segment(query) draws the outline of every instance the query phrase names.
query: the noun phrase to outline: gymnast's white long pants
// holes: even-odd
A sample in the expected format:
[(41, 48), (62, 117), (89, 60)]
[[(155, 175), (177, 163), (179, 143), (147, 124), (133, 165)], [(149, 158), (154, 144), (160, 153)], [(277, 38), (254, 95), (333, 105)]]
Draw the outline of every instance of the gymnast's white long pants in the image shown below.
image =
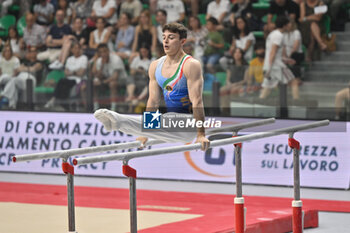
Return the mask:
[[(108, 118), (113, 121), (111, 127), (112, 130), (118, 130), (124, 133), (136, 136), (141, 136), (150, 138), (154, 139), (158, 139), (167, 142), (181, 142), (185, 143), (192, 142), (195, 138), (197, 134), (196, 130), (188, 131), (187, 132), (179, 130), (175, 132), (166, 128), (155, 129), (150, 131), (143, 128), (142, 115), (134, 116), (120, 114), (116, 112), (105, 109), (100, 109), (95, 112), (95, 117), (99, 120), (106, 126), (104, 121)], [(167, 114), (173, 114), (171, 113), (164, 113)]]

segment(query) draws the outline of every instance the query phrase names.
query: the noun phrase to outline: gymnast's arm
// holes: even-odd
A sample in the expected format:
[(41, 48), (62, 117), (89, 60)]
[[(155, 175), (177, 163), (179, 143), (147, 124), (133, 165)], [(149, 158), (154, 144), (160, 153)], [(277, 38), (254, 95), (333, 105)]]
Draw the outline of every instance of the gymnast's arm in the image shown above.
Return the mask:
[(149, 69), (149, 97), (147, 102), (146, 111), (156, 111), (159, 107), (160, 100), (160, 96), (159, 87), (155, 77), (155, 71), (157, 63), (157, 61), (153, 61), (150, 66)]
[[(203, 83), (202, 69), (200, 62), (192, 58), (185, 63), (184, 68), (184, 74), (187, 79), (187, 83), (190, 101), (192, 102), (193, 115), (196, 121), (200, 121), (204, 122), (205, 118), (203, 101), (202, 97)], [(202, 150), (205, 150), (209, 148), (209, 140), (205, 136), (205, 127), (197, 128), (197, 138), (196, 142), (202, 143)]]

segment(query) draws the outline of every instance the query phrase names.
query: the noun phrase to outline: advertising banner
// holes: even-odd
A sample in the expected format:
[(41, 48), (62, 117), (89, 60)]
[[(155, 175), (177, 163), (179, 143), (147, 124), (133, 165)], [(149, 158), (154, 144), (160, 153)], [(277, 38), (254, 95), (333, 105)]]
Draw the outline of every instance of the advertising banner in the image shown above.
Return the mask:
[[(16, 112), (15, 112), (0, 111), (0, 171), (46, 173), (62, 174), (61, 159), (48, 159), (35, 161), (12, 163), (12, 156), (17, 155), (94, 146), (134, 141), (136, 137), (116, 131), (112, 132), (106, 132), (101, 124), (91, 114), (73, 113)], [(350, 181), (350, 162), (349, 123), (333, 122), (328, 126), (305, 132), (295, 132), (295, 139), (301, 142), (300, 161), (301, 187), (341, 188), (348, 189)], [(235, 182), (235, 173), (234, 150), (233, 144), (209, 149), (204, 152), (200, 150), (133, 159), (128, 164), (137, 170), (138, 177), (146, 178), (188, 180), (223, 182)], [(293, 185), (293, 152), (288, 146), (288, 134), (242, 143), (242, 163), (243, 183), (277, 185)], [(122, 176), (122, 161), (117, 161), (77, 166), (75, 170), (75, 175), (109, 176), (116, 177)], [(241, 135), (254, 133), (311, 122), (310, 121), (284, 120), (277, 120), (275, 124), (248, 129), (239, 133)], [(259, 119), (235, 118), (217, 118), (222, 121), (222, 126), (258, 120)], [(209, 136), (211, 140), (220, 139), (233, 136), (229, 134)], [(156, 148), (174, 146), (182, 143), (166, 143), (151, 147)], [(108, 153), (124, 152), (125, 150), (106, 152)], [(85, 156), (92, 155), (78, 155), (70, 158)]]

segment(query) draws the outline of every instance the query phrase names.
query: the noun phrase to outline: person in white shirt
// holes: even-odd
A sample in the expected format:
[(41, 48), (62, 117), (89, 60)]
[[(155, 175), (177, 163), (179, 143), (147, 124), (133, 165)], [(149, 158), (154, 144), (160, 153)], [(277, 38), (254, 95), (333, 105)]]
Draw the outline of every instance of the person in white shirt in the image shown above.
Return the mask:
[(128, 13), (131, 17), (131, 24), (135, 25), (138, 23), (139, 17), (143, 8), (142, 3), (141, 4), (140, 0), (126, 0), (121, 3), (120, 12), (119, 12), (120, 14), (124, 13)]
[(7, 14), (8, 10), (9, 9), (7, 8), (13, 4), (13, 0), (0, 0), (1, 8), (0, 17), (2, 17)]
[(97, 0), (93, 3), (91, 16), (95, 21), (97, 17), (102, 17), (111, 25), (115, 24), (117, 21), (116, 5), (116, 1), (114, 0)]
[(219, 25), (222, 25), (225, 21), (229, 21), (229, 13), (230, 9), (231, 9), (229, 0), (215, 0), (211, 2), (210, 2), (207, 7), (206, 17), (207, 21), (210, 17), (213, 17), (217, 19), (219, 23)]
[(174, 22), (182, 22), (185, 18), (185, 12), (184, 3), (180, 0), (158, 0), (157, 5), (157, 9), (162, 9), (166, 11), (167, 13), (167, 23)]
[(33, 11), (37, 20), (37, 23), (44, 26), (47, 26), (51, 24), (53, 20), (55, 11), (54, 6), (46, 0), (40, 0), (39, 3), (34, 5)]
[(145, 44), (143, 44), (140, 49), (140, 55), (134, 58), (131, 64), (130, 65), (130, 75), (127, 79), (127, 97), (125, 101), (127, 102), (136, 99), (135, 94), (135, 90), (139, 93), (145, 92), (144, 91), (144, 89), (148, 87), (148, 69), (152, 61), (151, 59), (151, 55), (149, 47)]
[(291, 21), (288, 25), (288, 29), (284, 34), (283, 42), (285, 46), (285, 50), (283, 54), (284, 56), (284, 60), (289, 66), (292, 72), (295, 77), (291, 83), (292, 93), (293, 99), (299, 99), (299, 85), (302, 81), (301, 80), (301, 66), (304, 59), (304, 54), (302, 48), (302, 39), (300, 31), (298, 30), (295, 22)]
[(65, 78), (59, 80), (56, 87), (54, 91), (54, 95), (48, 102), (44, 107), (47, 108), (52, 108), (55, 104), (56, 99), (66, 99), (70, 97), (72, 92), (71, 92), (73, 87), (76, 87), (77, 91), (73, 95), (80, 93), (84, 104), (86, 99), (85, 92), (86, 86), (85, 82), (86, 78), (86, 74), (88, 63), (88, 58), (82, 54), (82, 47), (77, 41), (73, 41), (71, 48), (71, 52), (73, 55), (68, 58), (65, 65)]
[(95, 63), (93, 67), (92, 72), (94, 76), (93, 84), (94, 88), (94, 108), (96, 111), (99, 107), (98, 99), (100, 90), (101, 87), (106, 86), (109, 88), (110, 92), (111, 106), (111, 110), (114, 111), (116, 110), (117, 102), (117, 88), (118, 80), (125, 79), (126, 77), (126, 73), (124, 64), (122, 60), (119, 56), (114, 53), (110, 53), (107, 44), (102, 43), (98, 45), (97, 51), (99, 56)]
[(0, 109), (3, 104), (10, 104), (10, 107), (16, 107), (11, 103), (10, 96), (6, 95), (7, 91), (8, 85), (11, 81), (17, 74), (16, 69), (19, 68), (20, 64), (20, 60), (15, 56), (14, 56), (10, 45), (8, 44), (9, 45), (5, 45), (2, 51), (2, 56), (0, 59), (0, 87), (4, 87), (4, 89), (0, 96)]
[(262, 85), (263, 88), (261, 92), (259, 97), (263, 99), (267, 97), (270, 93), (272, 88), (276, 87), (280, 83), (286, 84), (293, 80), (294, 76), (293, 74), (283, 61), (282, 56), (282, 52), (284, 48), (283, 37), (284, 37), (283, 33), (287, 31), (289, 19), (284, 16), (279, 16), (276, 20), (276, 29), (270, 33), (266, 40), (266, 52), (265, 56), (263, 69), (264, 73), (264, 79)]

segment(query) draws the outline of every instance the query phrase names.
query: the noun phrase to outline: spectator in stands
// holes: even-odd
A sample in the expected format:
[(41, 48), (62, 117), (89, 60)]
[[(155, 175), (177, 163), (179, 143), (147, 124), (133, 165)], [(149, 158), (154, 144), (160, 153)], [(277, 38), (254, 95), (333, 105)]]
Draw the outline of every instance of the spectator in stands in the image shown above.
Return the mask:
[(18, 32), (15, 26), (11, 26), (8, 30), (8, 36), (9, 34), (7, 41), (4, 43), (10, 44), (12, 49), (13, 55), (14, 55), (20, 59), (23, 57), (24, 43), (22, 38), (20, 36), (19, 38)]
[(166, 11), (167, 13), (167, 23), (174, 22), (183, 22), (185, 18), (185, 12), (184, 3), (180, 0), (158, 0), (157, 3), (157, 9), (162, 9)]
[(7, 14), (8, 10), (9, 7), (13, 4), (13, 0), (0, 0), (1, 8), (0, 17), (2, 17)]
[(106, 21), (108, 26), (114, 25), (117, 21), (116, 7), (116, 1), (114, 0), (98, 0), (94, 2), (92, 8), (91, 18), (96, 22), (97, 18), (100, 17), (104, 18)]
[(207, 20), (212, 17), (216, 19), (218, 21), (219, 29), (223, 29), (223, 24), (224, 22), (229, 20), (230, 2), (227, 0), (215, 0), (211, 2), (210, 2), (207, 7), (206, 20)]
[(230, 18), (230, 20), (231, 26), (235, 26), (235, 22), (236, 18), (241, 17), (247, 19), (247, 20), (252, 17), (252, 2), (248, 0), (236, 0), (231, 9)]
[(247, 93), (251, 93), (256, 91), (260, 89), (263, 81), (263, 68), (265, 53), (265, 47), (263, 43), (257, 43), (255, 46), (255, 51), (256, 57), (250, 61), (249, 65), (248, 76), (247, 74), (247, 79), (244, 80), (243, 84), (247, 85), (246, 86), (246, 91)]
[(128, 59), (131, 53), (131, 48), (134, 37), (135, 30), (134, 26), (130, 25), (131, 16), (127, 13), (123, 12), (125, 13), (121, 13), (118, 23), (118, 32), (116, 37), (115, 46), (115, 50), (118, 56), (119, 56), (123, 59)]
[(102, 17), (98, 17), (96, 21), (96, 29), (90, 33), (89, 46), (89, 48), (96, 51), (97, 48), (99, 44), (103, 43), (108, 45), (109, 47), (110, 50), (111, 48), (112, 50), (113, 46), (110, 42), (111, 31), (107, 28), (105, 26), (105, 19)]
[(70, 25), (72, 22), (72, 11), (68, 4), (68, 1), (66, 0), (58, 0), (58, 9), (62, 10), (65, 14), (64, 21), (64, 23)]
[(345, 4), (349, 4), (350, 2), (349, 0), (323, 0), (324, 3), (329, 6), (329, 16), (330, 14), (332, 24), (336, 24), (339, 19), (339, 14), (341, 7), (345, 5)]
[(3, 94), (9, 101), (9, 108), (16, 108), (19, 96), (19, 92), (24, 91), (28, 88), (26, 83), (28, 79), (32, 80), (33, 84), (33, 91), (36, 85), (38, 79), (39, 81), (42, 74), (43, 66), (41, 62), (38, 61), (36, 57), (37, 55), (37, 50), (35, 47), (31, 47), (26, 50), (25, 58), (22, 63), (15, 71), (15, 75), (6, 85)]
[(135, 92), (139, 94), (145, 91), (143, 90), (148, 88), (148, 69), (152, 61), (151, 58), (151, 54), (149, 49), (149, 45), (143, 44), (140, 49), (140, 56), (135, 57), (130, 65), (130, 75), (127, 79), (127, 97), (125, 101), (128, 102), (133, 100), (137, 98), (136, 96), (135, 98)]
[(299, 5), (292, 0), (274, 0), (270, 2), (270, 6), (268, 12), (266, 25), (264, 27), (265, 37), (267, 37), (268, 33), (269, 33), (275, 29), (275, 23), (273, 22), (273, 18), (276, 17), (281, 16), (285, 16), (289, 18), (291, 20), (297, 21), (299, 17), (300, 12), (299, 7)]
[(264, 72), (264, 79), (262, 85), (263, 88), (260, 94), (259, 98), (263, 99), (267, 97), (270, 93), (272, 88), (274, 88), (280, 83), (286, 84), (293, 80), (294, 76), (293, 74), (283, 61), (282, 56), (284, 47), (283, 40), (283, 33), (287, 31), (288, 27), (289, 19), (285, 16), (278, 16), (275, 23), (276, 29), (269, 34), (266, 41), (266, 51), (263, 68)]
[(72, 38), (72, 31), (70, 26), (64, 23), (64, 12), (61, 10), (56, 10), (56, 23), (51, 27), (48, 35), (46, 41), (47, 50), (38, 54), (38, 60), (43, 61), (47, 59), (52, 63), (50, 68), (55, 69), (61, 69), (63, 66), (67, 57), (68, 57), (68, 52), (66, 50), (62, 50), (64, 44), (69, 43)]
[(16, 72), (17, 68), (19, 68), (20, 64), (20, 60), (15, 56), (14, 56), (10, 45), (5, 45), (2, 51), (2, 56), (0, 60), (0, 86), (5, 86), (5, 87), (0, 97), (0, 108), (4, 105), (9, 103), (11, 108), (15, 108), (14, 102), (9, 98), (11, 98), (11, 94), (7, 94), (12, 91), (7, 89), (9, 89), (8, 83), (16, 76)]
[(184, 4), (185, 2), (186, 15), (189, 16), (197, 16), (199, 12), (199, 0), (183, 0)]
[(138, 52), (141, 47), (142, 44), (145, 43), (151, 47), (152, 58), (156, 56), (157, 48), (156, 50), (157, 40), (157, 34), (156, 29), (152, 24), (150, 13), (148, 10), (143, 10), (140, 16), (139, 23), (137, 26), (136, 25), (134, 39), (132, 47), (132, 55), (131, 55), (129, 60), (129, 64), (131, 64), (132, 59), (137, 56), (139, 56)]
[(321, 35), (325, 33), (325, 27), (321, 21), (323, 14), (315, 14), (314, 11), (315, 7), (324, 5), (322, 0), (307, 0), (301, 3), (300, 8), (300, 17), (299, 19), (301, 32), (303, 43), (307, 48), (307, 53), (305, 61), (311, 62), (312, 60), (315, 43), (316, 41), (321, 51), (325, 51), (327, 49), (327, 45), (322, 41)]
[(187, 41), (186, 43), (193, 43), (194, 50), (193, 55), (196, 59), (201, 60), (201, 58), (204, 54), (205, 40), (208, 33), (208, 29), (206, 27), (202, 26), (198, 17), (196, 16), (190, 16), (189, 19), (189, 28), (188, 26), (189, 31)]
[(80, 17), (78, 18), (82, 18), (84, 23), (85, 23), (87, 18), (91, 15), (91, 10), (93, 1), (91, 0), (77, 0), (77, 1), (70, 4), (70, 8), (72, 12), (72, 22), (74, 22), (75, 18)]
[(126, 74), (124, 64), (122, 60), (119, 56), (114, 53), (110, 53), (107, 44), (101, 43), (98, 47), (98, 54), (99, 56), (95, 63), (94, 63), (92, 71), (94, 76), (93, 84), (94, 88), (94, 110), (98, 110), (99, 106), (98, 98), (101, 87), (108, 87), (110, 91), (111, 105), (111, 110), (114, 111), (116, 110), (117, 102), (117, 85), (119, 81), (126, 78)]
[(159, 9), (156, 12), (156, 20), (157, 24), (156, 28), (157, 36), (157, 57), (161, 57), (161, 56), (165, 55), (163, 45), (163, 27), (167, 22), (167, 13), (165, 10)]
[(350, 83), (349, 81), (348, 87), (344, 88), (336, 93), (335, 102), (335, 111), (336, 115), (335, 118), (337, 120), (343, 119), (342, 113), (343, 115), (343, 108), (345, 100), (347, 102), (350, 107)]
[(226, 85), (220, 88), (220, 95), (224, 96), (225, 95), (233, 95), (238, 94), (238, 91), (243, 83), (244, 83), (244, 80), (247, 80), (248, 70), (248, 64), (245, 60), (244, 58), (244, 54), (243, 50), (237, 47), (233, 51), (232, 55), (233, 59), (233, 62), (228, 65), (228, 69), (226, 71)]
[(119, 14), (121, 15), (123, 13), (127, 13), (130, 15), (131, 19), (131, 24), (135, 25), (138, 23), (139, 17), (143, 8), (142, 3), (138, 0), (125, 0), (125, 1), (121, 3), (120, 12)]
[(26, 18), (26, 26), (23, 31), (23, 40), (25, 44), (26, 47), (35, 47), (39, 50), (40, 50), (45, 47), (46, 30), (41, 26), (35, 23), (35, 16), (31, 13), (27, 13)]
[(215, 18), (211, 17), (207, 20), (207, 23), (206, 25), (208, 30), (208, 34), (206, 38), (206, 45), (204, 51), (204, 55), (202, 59), (206, 69), (206, 72), (213, 73), (215, 73), (215, 68), (214, 66), (219, 63), (218, 62), (223, 53), (222, 49), (224, 48), (224, 40), (222, 35), (217, 31), (218, 22)]
[(65, 77), (59, 80), (56, 87), (54, 91), (54, 96), (46, 103), (45, 108), (50, 108), (54, 107), (56, 99), (68, 99), (71, 95), (72, 88), (75, 87), (76, 91), (74, 95), (80, 94), (85, 104), (86, 96), (85, 92), (86, 88), (86, 75), (88, 63), (88, 60), (86, 56), (82, 54), (82, 49), (81, 45), (76, 41), (72, 42), (71, 50), (72, 56), (68, 57), (65, 67)]
[(294, 99), (299, 99), (299, 90), (298, 86), (301, 82), (301, 66), (304, 59), (304, 54), (302, 50), (302, 40), (300, 31), (297, 28), (297, 26), (295, 22), (291, 21), (288, 25), (287, 32), (284, 33), (283, 43), (285, 47), (285, 56), (284, 60), (286, 64), (288, 64), (292, 72), (295, 77), (296, 78), (291, 81), (292, 91), (292, 95)]
[(53, 5), (46, 0), (39, 0), (39, 3), (34, 5), (33, 11), (35, 15), (36, 21), (39, 25), (48, 26), (53, 22), (54, 15), (55, 9)]
[[(72, 36), (74, 36), (74, 38), (81, 46), (84, 52), (88, 47), (89, 41), (89, 36), (90, 36), (89, 32), (87, 28), (84, 29), (83, 26), (83, 19), (79, 17), (76, 17), (73, 22), (72, 27)], [(70, 45), (69, 49), (71, 47)]]
[[(233, 34), (232, 41), (228, 54), (230, 55), (235, 49), (237, 47), (243, 50), (244, 55), (244, 59), (248, 62), (252, 59), (254, 50), (253, 50), (255, 42), (256, 41), (254, 36), (252, 32), (250, 32), (247, 22), (243, 17), (237, 17), (235, 20), (235, 25), (233, 30)], [(220, 64), (225, 70), (227, 67), (227, 57), (225, 56), (220, 59)]]

